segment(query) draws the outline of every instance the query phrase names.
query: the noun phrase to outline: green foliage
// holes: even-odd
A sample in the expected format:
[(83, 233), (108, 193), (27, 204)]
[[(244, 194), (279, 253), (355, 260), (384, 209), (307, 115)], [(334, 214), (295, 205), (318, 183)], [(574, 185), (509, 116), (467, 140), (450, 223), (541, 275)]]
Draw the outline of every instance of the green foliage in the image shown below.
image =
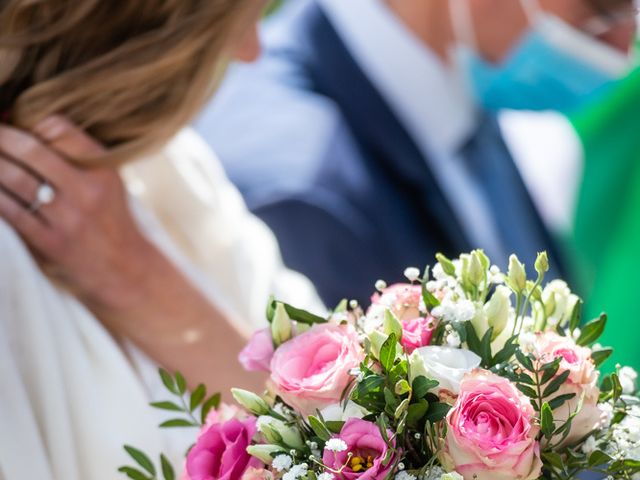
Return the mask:
[[(133, 480), (158, 480), (158, 471), (151, 459), (143, 452), (131, 446), (124, 446), (125, 452), (132, 458), (136, 465), (135, 467), (129, 466), (122, 466), (117, 470)], [(174, 469), (164, 454), (160, 454), (160, 469), (163, 480), (175, 480), (176, 477)]]

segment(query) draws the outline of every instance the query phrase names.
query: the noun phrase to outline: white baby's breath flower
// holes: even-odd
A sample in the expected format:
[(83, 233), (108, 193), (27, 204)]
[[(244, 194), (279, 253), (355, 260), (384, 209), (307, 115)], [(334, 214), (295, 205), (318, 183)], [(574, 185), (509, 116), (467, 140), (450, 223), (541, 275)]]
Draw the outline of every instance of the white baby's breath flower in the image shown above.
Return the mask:
[(519, 337), (519, 342), (522, 349), (524, 351), (527, 353), (533, 352), (535, 341), (536, 343), (536, 337), (535, 333), (531, 332), (522, 332)]
[(341, 452), (346, 451), (348, 447), (345, 441), (339, 438), (333, 438), (328, 440), (325, 444), (325, 449), (330, 451), (337, 452)]
[(305, 462), (301, 464), (298, 464), (293, 466), (288, 472), (283, 475), (282, 480), (296, 480), (301, 477), (306, 476), (308, 471), (308, 466)]
[(446, 473), (442, 468), (438, 467), (432, 467), (431, 469), (426, 472), (422, 477), (421, 475), (421, 480), (440, 480), (442, 476)]
[(571, 333), (572, 338), (577, 341), (579, 338), (581, 334), (581, 329), (577, 328), (575, 328)]
[(317, 480), (334, 480), (335, 478), (333, 474), (329, 472), (323, 472), (317, 476)]
[(595, 451), (598, 447), (598, 443), (594, 436), (592, 435), (587, 438), (582, 446), (582, 451), (587, 455), (589, 455)]
[(419, 269), (415, 267), (410, 267), (406, 269), (405, 268), (404, 275), (410, 282), (414, 282), (418, 280), (420, 276), (421, 273)]
[(388, 285), (387, 284), (385, 281), (380, 279), (381, 280), (377, 280), (375, 284), (375, 287), (377, 291), (381, 292), (386, 289)]
[(288, 455), (281, 454), (276, 456), (273, 460), (272, 467), (279, 472), (282, 472), (291, 468), (293, 462), (292, 458)]
[(408, 472), (403, 470), (396, 474), (395, 479), (396, 480), (417, 480), (416, 476), (411, 474)]

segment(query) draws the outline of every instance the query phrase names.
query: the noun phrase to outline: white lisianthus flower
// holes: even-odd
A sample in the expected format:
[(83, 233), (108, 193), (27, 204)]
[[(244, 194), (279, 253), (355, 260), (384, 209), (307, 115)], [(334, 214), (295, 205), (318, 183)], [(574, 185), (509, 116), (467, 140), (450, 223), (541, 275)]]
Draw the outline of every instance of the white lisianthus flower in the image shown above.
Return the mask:
[(447, 347), (431, 346), (415, 349), (409, 358), (411, 377), (412, 382), (417, 376), (424, 376), (439, 382), (439, 386), (435, 388), (436, 393), (445, 390), (454, 394), (458, 394), (461, 381), (465, 374), (480, 366), (481, 358), (474, 353), (468, 350)]
[(620, 368), (619, 374), (619, 378), (622, 388), (624, 394), (628, 395), (632, 395), (636, 390), (636, 383), (638, 376), (638, 374), (632, 367), (627, 366)]
[(352, 401), (350, 399), (343, 408), (342, 404), (338, 403), (328, 406), (321, 411), (322, 418), (326, 421), (331, 421), (335, 422), (340, 421), (346, 421), (351, 418), (357, 418), (361, 419), (365, 416), (369, 414), (369, 412)]

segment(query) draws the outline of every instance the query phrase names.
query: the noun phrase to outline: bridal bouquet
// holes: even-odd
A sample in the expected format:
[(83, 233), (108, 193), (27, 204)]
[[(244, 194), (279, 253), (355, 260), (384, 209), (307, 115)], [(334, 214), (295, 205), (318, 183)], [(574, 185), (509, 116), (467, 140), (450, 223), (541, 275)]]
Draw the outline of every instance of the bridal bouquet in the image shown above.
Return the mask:
[[(601, 478), (640, 479), (640, 402), (635, 395), (636, 372), (616, 365), (615, 372), (600, 379), (598, 368), (613, 352), (595, 343), (606, 325), (606, 315), (587, 323), (581, 323), (581, 301), (562, 280), (543, 284), (549, 261), (544, 253), (537, 257), (534, 280), (528, 279), (524, 265), (513, 255), (504, 274), (479, 249), (451, 261), (440, 254), (431, 272), (410, 268), (405, 271), (408, 283), (389, 286), (379, 280), (370, 306), (364, 309), (355, 302), (342, 302), (326, 319), (273, 300), (267, 310), (270, 327), (256, 333), (239, 358), (245, 369), (266, 371), (271, 375), (264, 393), (232, 390), (239, 407), (219, 405), (219, 395), (207, 397), (203, 385), (188, 395), (182, 376), (161, 372), (165, 385), (180, 401), (155, 403), (155, 407), (183, 412), (185, 417), (167, 421), (164, 426), (200, 426), (200, 433), (187, 455), (185, 480), (498, 480), (571, 479), (586, 471), (598, 472)], [(120, 470), (133, 479), (157, 478), (156, 468), (144, 453), (126, 446), (139, 467), (124, 467)], [(174, 478), (173, 469), (162, 456), (162, 474), (166, 480)]]

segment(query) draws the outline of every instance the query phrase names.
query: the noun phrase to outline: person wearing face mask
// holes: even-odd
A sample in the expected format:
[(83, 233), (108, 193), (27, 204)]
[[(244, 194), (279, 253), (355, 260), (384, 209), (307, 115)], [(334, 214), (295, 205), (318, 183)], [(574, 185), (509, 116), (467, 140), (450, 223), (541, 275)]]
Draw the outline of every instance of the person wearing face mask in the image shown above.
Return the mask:
[(406, 265), (425, 266), (438, 250), (451, 255), (480, 246), (500, 264), (513, 251), (531, 265), (537, 251), (548, 250), (555, 267), (562, 268), (557, 248), (503, 140), (494, 112), (503, 108), (572, 110), (589, 101), (627, 68), (624, 53), (633, 35), (629, 23), (630, 0), (462, 0), (290, 0), (263, 28), (264, 55), (256, 65), (235, 67), (215, 102), (210, 105), (195, 126), (220, 155), (233, 181), (238, 185), (250, 208), (276, 232), (287, 264), (312, 278), (325, 302), (331, 305), (346, 296), (365, 303), (378, 277), (390, 282), (400, 281)]

